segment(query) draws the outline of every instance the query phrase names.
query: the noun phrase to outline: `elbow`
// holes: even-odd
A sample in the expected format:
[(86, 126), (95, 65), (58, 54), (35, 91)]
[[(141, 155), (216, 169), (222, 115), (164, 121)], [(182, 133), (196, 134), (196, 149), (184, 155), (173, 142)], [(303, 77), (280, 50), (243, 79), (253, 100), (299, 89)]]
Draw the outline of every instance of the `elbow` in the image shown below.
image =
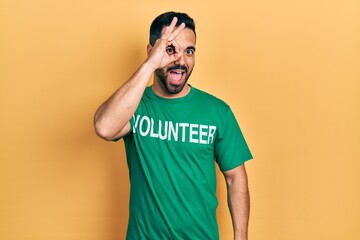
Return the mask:
[(96, 135), (103, 139), (107, 141), (110, 141), (114, 139), (114, 135), (110, 132), (110, 130), (98, 122), (95, 121), (94, 126)]
[(95, 130), (96, 135), (103, 139), (107, 141), (110, 141), (114, 139), (115, 137), (113, 132), (111, 128), (105, 119), (103, 118), (101, 112), (102, 114), (101, 108), (99, 108), (96, 112), (94, 116), (93, 122)]

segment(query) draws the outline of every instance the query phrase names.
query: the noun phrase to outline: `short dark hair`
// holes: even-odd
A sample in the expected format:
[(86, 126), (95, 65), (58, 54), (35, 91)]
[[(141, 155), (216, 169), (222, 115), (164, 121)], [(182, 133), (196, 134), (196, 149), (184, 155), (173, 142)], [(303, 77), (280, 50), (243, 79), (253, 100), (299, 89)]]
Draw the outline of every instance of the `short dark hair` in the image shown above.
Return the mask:
[(152, 46), (153, 46), (157, 39), (160, 39), (162, 30), (165, 26), (169, 26), (174, 17), (177, 17), (178, 21), (177, 20), (176, 27), (178, 27), (181, 23), (185, 23), (185, 27), (191, 29), (194, 33), (196, 37), (195, 27), (195, 23), (193, 19), (185, 13), (176, 12), (170, 11), (171, 12), (166, 12), (162, 14), (155, 18), (150, 27), (150, 36), (149, 41)]

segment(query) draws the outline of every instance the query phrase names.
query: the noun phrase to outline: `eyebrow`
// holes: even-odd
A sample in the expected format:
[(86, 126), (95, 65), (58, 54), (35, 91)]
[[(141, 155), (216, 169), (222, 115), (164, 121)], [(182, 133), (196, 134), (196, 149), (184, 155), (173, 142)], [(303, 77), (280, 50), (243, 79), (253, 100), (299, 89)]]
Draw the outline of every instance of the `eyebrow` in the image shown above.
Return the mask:
[(194, 46), (190, 46), (185, 49), (187, 50), (193, 50), (195, 53), (196, 49)]

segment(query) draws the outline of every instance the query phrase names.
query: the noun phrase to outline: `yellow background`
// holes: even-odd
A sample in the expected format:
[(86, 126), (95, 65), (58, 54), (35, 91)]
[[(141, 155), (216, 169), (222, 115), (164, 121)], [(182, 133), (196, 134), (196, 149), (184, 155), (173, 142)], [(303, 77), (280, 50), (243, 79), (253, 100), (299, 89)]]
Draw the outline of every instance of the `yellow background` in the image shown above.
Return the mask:
[[(342, 0), (238, 1), (234, 0), (214, 1), (155, 1), (138, 0), (126, 1), (32, 0), (1, 0), (0, 5), (0, 127), (0, 239), (9, 240), (65, 240), (99, 240), (124, 239), (126, 229), (129, 182), (122, 141), (118, 143), (105, 142), (95, 136), (92, 124), (93, 115), (98, 106), (130, 76), (145, 58), (149, 25), (154, 17), (167, 10), (186, 11), (196, 20), (198, 37), (196, 66), (189, 83), (223, 99), (233, 108), (255, 158), (247, 164), (252, 203), (249, 233), (251, 240), (302, 240), (306, 239), (349, 240), (360, 239), (360, 15), (360, 0)], [(218, 190), (220, 203), (218, 211), (221, 239), (231, 239), (232, 231), (226, 204), (224, 180), (219, 172)]]

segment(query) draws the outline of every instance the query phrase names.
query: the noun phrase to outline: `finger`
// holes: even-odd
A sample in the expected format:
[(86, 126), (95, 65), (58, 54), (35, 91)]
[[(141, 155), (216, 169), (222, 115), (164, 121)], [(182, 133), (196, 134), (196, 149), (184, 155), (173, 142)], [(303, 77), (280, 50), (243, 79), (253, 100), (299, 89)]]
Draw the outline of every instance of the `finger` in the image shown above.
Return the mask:
[(164, 32), (162, 33), (160, 38), (162, 39), (160, 40), (164, 40), (167, 41), (169, 37), (171, 34), (169, 26), (166, 26)]
[(183, 54), (182, 52), (177, 52), (179, 53), (174, 54), (175, 61), (181, 58)]
[(178, 52), (174, 54), (168, 57), (170, 57), (170, 62), (172, 62), (176, 61), (182, 57), (183, 53)]
[(177, 22), (177, 18), (175, 16), (172, 20), (172, 21), (169, 26), (166, 26), (164, 31), (161, 35), (161, 39), (164, 40), (168, 40), (171, 35), (171, 32), (172, 34), (174, 28), (175, 28)]
[(179, 44), (176, 40), (171, 41), (170, 43), (174, 48), (174, 52), (177, 53), (180, 51)]
[(174, 17), (171, 22), (171, 23), (168, 27), (169, 32), (168, 33), (167, 37), (171, 37), (170, 36), (174, 29), (178, 20), (177, 17)]
[(171, 41), (175, 39), (181, 32), (185, 27), (185, 23), (181, 23), (178, 28), (175, 29), (170, 35), (168, 39), (168, 41)]

